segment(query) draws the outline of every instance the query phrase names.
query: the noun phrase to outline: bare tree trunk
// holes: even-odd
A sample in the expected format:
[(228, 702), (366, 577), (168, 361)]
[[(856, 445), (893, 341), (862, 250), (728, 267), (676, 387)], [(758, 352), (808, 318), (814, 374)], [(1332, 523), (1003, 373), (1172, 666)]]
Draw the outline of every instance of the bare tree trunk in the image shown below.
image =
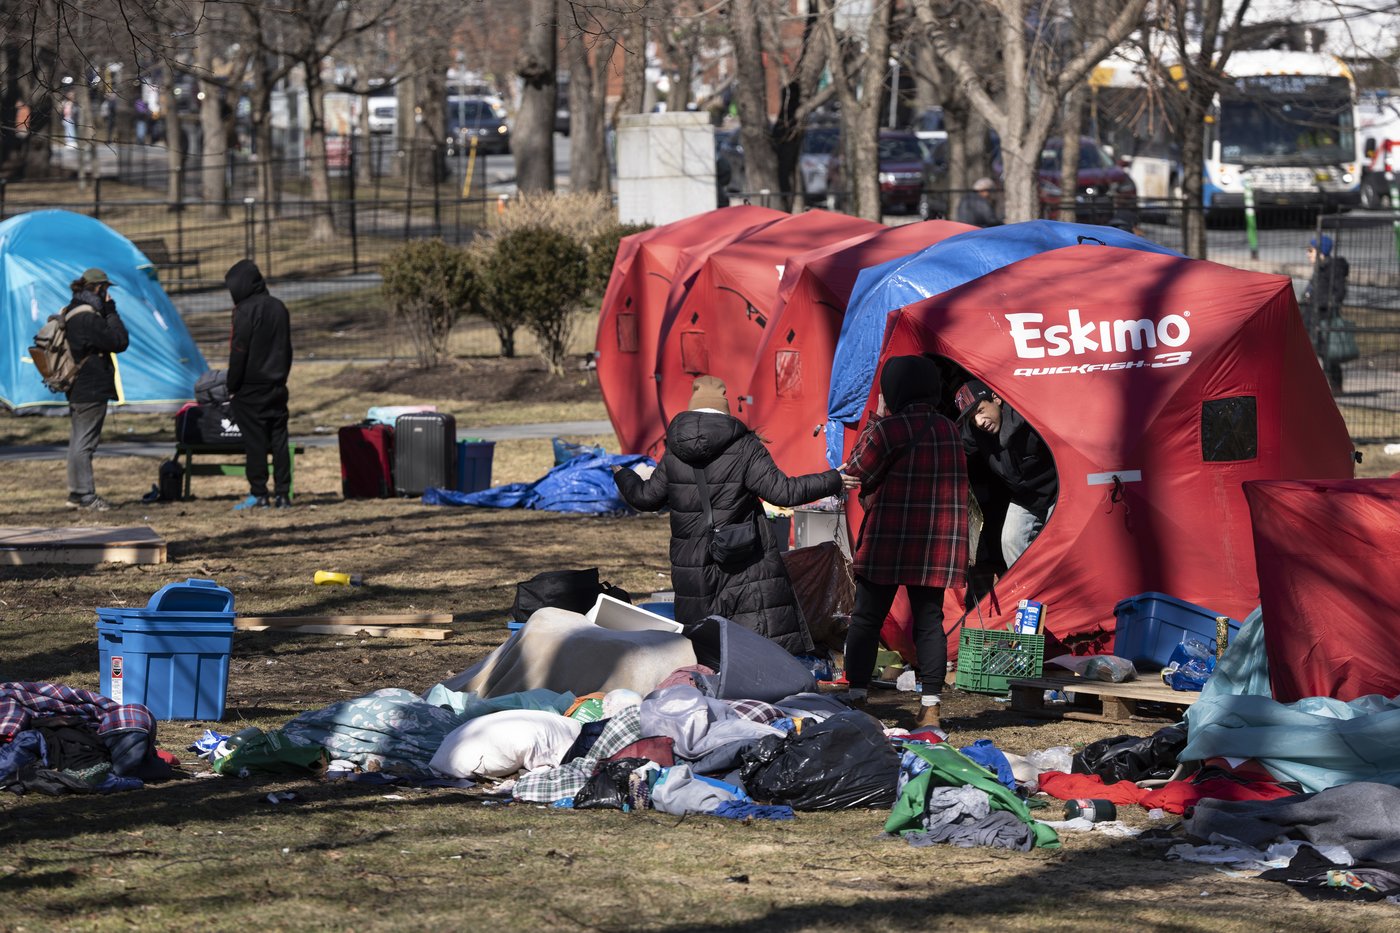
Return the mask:
[[(846, 49), (834, 26), (834, 6), (827, 0), (822, 5), (824, 30), (827, 36), (827, 55), (840, 98), (844, 162), (840, 180), (852, 197), (852, 213), (862, 218), (879, 221), (882, 215), (879, 176), (879, 134), (882, 112), (884, 77), (890, 53), (890, 25), (893, 13), (893, 0), (884, 0), (872, 9), (865, 35), (859, 37), (863, 48), (858, 69), (853, 72), (847, 61)], [(847, 37), (845, 43), (856, 43), (856, 37)]]
[(1081, 145), (1083, 88), (1074, 88), (1066, 97), (1064, 103), (1064, 114), (1061, 122), (1062, 134), (1061, 171), (1058, 219), (1065, 222), (1077, 221), (1076, 202), (1078, 190), (1078, 171)]
[(756, 0), (731, 0), (729, 18), (730, 34), (734, 49), (737, 80), (735, 87), (735, 95), (741, 126), (741, 138), (745, 153), (745, 183), (748, 190), (777, 192), (780, 188), (776, 150), (769, 129), (769, 118), (767, 106), (767, 80)]
[(522, 194), (554, 191), (553, 121), (556, 97), (557, 49), (557, 0), (530, 0), (530, 25), (516, 69), (524, 84), (512, 142), (518, 188)]
[(220, 86), (213, 79), (214, 62), (213, 35), (207, 30), (200, 30), (197, 37), (197, 54), (198, 86), (202, 95), (199, 105), (202, 146), (200, 153), (202, 212), (206, 218), (219, 219), (227, 216), (225, 203), (228, 198), (226, 163), (228, 158), (226, 127), (221, 111)]
[(1189, 256), (1199, 259), (1207, 258), (1207, 235), (1204, 207), (1204, 141), (1205, 131), (1204, 116), (1208, 104), (1202, 104), (1195, 94), (1190, 94), (1185, 103), (1181, 140), (1182, 182), (1181, 226), (1184, 252)]
[(644, 14), (639, 11), (629, 16), (627, 26), (623, 34), (623, 47), (624, 53), (621, 97), (618, 108), (618, 113), (646, 113), (646, 68), (645, 53), (648, 25)]
[(590, 61), (588, 42), (585, 36), (577, 35), (568, 44), (570, 64), (570, 189), (575, 192), (606, 192), (609, 188), (609, 173), (603, 121), (603, 101), (606, 91), (606, 63), (612, 56), (615, 44), (604, 37), (591, 51), (602, 67), (602, 81), (595, 84), (595, 64)]
[(308, 117), (307, 154), (309, 173), (311, 209), (310, 239), (320, 243), (334, 238), (334, 227), (330, 201), (330, 181), (324, 120), (325, 89), (320, 73), (320, 61), (304, 62)]
[(367, 66), (362, 63), (356, 72), (355, 87), (359, 108), (355, 134), (351, 137), (352, 147), (358, 142), (359, 148), (355, 153), (355, 170), (357, 183), (367, 186), (372, 183), (373, 153), (372, 138), (370, 129), (369, 90)]
[(166, 127), (165, 133), (167, 152), (167, 200), (173, 205), (179, 205), (183, 198), (183, 164), (185, 152), (185, 142), (175, 96), (173, 92), (173, 77), (168, 76), (161, 88), (160, 95), (162, 114)]

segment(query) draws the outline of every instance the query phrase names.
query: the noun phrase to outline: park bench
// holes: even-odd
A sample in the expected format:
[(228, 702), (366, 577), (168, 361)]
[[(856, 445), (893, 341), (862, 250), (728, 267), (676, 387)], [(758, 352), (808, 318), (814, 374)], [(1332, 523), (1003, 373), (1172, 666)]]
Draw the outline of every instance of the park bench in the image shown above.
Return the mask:
[[(246, 476), (246, 452), (240, 444), (194, 444), (177, 442), (176, 458), (183, 461), (183, 483), (182, 498), (190, 498), (191, 479), (193, 475)], [(294, 493), (295, 456), (305, 453), (305, 447), (289, 441), (290, 462), (294, 488), (289, 489), (289, 497)], [(194, 457), (224, 458), (216, 462), (194, 463)], [(228, 458), (236, 458), (236, 462), (230, 462)]]
[(133, 240), (133, 244), (148, 258), (157, 272), (163, 269), (172, 269), (174, 280), (198, 279), (200, 269), (200, 250), (185, 247), (177, 251), (171, 251), (163, 237), (150, 238)]

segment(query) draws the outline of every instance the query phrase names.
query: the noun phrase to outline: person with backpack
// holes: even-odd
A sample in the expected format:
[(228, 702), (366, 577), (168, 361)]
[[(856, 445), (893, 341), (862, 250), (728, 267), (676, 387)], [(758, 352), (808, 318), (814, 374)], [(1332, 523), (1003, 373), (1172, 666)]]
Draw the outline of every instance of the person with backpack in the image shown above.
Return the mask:
[(114, 354), (124, 352), (130, 343), (128, 333), (109, 294), (112, 284), (104, 271), (98, 268), (90, 268), (71, 284), (72, 300), (61, 312), (69, 351), (78, 366), (76, 376), (66, 393), (71, 414), (70, 441), (67, 456), (68, 507), (107, 512), (111, 505), (96, 493), (92, 465), (93, 456), (99, 444), (109, 401), (117, 399)]
[[(288, 379), (293, 358), (289, 313), (283, 302), (270, 295), (257, 265), (248, 258), (236, 262), (225, 275), (225, 283), (234, 302), (227, 384), (233, 417), (242, 434), (246, 453), (246, 475), (251, 493), (233, 508), (237, 510), (264, 507), (286, 508), (291, 506), (290, 494), (292, 474), (288, 434)], [(269, 500), (268, 451), (273, 459), (273, 498)]]

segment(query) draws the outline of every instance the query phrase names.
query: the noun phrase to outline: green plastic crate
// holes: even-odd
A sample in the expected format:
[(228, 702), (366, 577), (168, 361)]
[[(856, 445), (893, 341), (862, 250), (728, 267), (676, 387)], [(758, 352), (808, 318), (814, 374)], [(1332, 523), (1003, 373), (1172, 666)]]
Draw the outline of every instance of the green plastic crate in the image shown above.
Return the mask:
[(1043, 671), (1044, 636), (1019, 634), (1008, 631), (963, 628), (960, 638), (956, 682), (958, 689), (983, 693), (1004, 694), (1008, 691), (1010, 680), (1039, 678)]

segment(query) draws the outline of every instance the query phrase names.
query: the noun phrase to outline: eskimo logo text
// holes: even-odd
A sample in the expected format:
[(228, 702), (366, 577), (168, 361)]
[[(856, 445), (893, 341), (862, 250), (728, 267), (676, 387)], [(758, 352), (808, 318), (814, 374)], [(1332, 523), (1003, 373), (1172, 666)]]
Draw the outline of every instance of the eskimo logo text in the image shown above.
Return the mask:
[(1190, 338), (1189, 311), (1182, 314), (1169, 314), (1157, 321), (1148, 318), (1133, 320), (1081, 321), (1080, 309), (1068, 309), (1068, 322), (1043, 328), (1035, 326), (1044, 323), (1044, 315), (1039, 313), (1019, 313), (1006, 315), (1018, 358), (1030, 359), (1101, 352), (1125, 352), (1166, 346), (1174, 348), (1183, 346)]

